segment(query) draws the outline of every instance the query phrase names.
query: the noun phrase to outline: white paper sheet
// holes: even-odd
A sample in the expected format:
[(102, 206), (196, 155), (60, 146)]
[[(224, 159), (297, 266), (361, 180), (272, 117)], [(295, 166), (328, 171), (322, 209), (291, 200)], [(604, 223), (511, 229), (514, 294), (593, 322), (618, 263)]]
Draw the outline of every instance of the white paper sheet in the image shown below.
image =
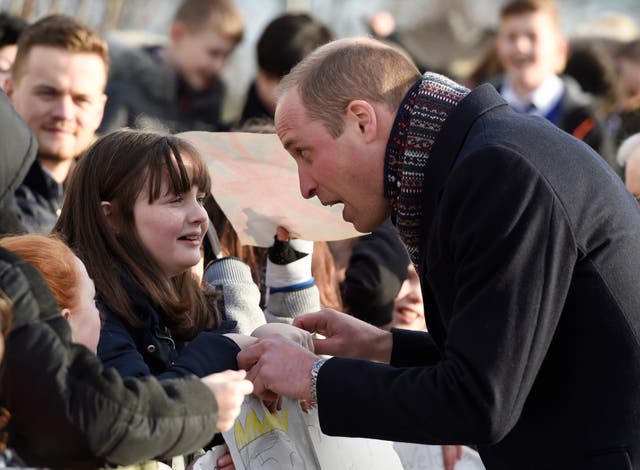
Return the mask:
[[(441, 446), (396, 442), (392, 445), (399, 456), (403, 466), (404, 470), (444, 470), (444, 464)], [(477, 452), (467, 447), (462, 447), (462, 458), (455, 463), (455, 470), (485, 470), (479, 455)]]
[(293, 237), (317, 241), (339, 240), (363, 235), (342, 219), (342, 204), (324, 208), (317, 198), (306, 200), (300, 195), (296, 164), (275, 134), (188, 132), (178, 135), (196, 146), (208, 166), (212, 179), (212, 192), (217, 202), (237, 232), (242, 244), (267, 247), (272, 245), (277, 226), (286, 227)]
[(223, 434), (230, 451), (237, 470), (402, 470), (402, 464), (391, 442), (378, 440), (329, 436), (321, 433), (317, 408), (305, 413), (300, 408), (298, 401), (283, 396), (283, 410), (271, 414), (254, 395), (246, 397), (239, 416), (233, 428)]

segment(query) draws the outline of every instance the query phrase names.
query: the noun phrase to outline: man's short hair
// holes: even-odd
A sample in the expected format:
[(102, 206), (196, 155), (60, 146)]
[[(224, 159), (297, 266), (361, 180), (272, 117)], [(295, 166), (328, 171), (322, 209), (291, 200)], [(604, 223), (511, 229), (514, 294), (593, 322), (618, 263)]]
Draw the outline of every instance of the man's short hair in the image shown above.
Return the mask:
[(334, 41), (320, 47), (310, 54), (291, 70), (283, 79), (280, 85), (280, 96), (295, 87), (310, 119), (320, 121), (335, 138), (343, 133), (345, 112), (350, 102), (358, 99), (385, 105), (390, 111), (395, 112), (410, 88), (420, 77), (420, 72), (412, 60), (398, 48), (370, 38), (347, 38)]
[(70, 17), (62, 15), (50, 15), (28, 26), (21, 34), (18, 43), (18, 49), (13, 67), (13, 79), (17, 81), (21, 77), (31, 49), (37, 46), (48, 46), (74, 53), (85, 53), (94, 54), (101, 58), (105, 65), (105, 73), (108, 69), (109, 61), (107, 44), (93, 30)]
[(500, 11), (500, 19), (503, 20), (508, 17), (531, 13), (542, 12), (548, 13), (559, 30), (561, 29), (560, 20), (560, 16), (558, 6), (555, 0), (511, 0), (504, 4)]
[(21, 18), (4, 12), (0, 12), (0, 48), (10, 45), (16, 45), (20, 35), (27, 25), (27, 22)]
[(318, 47), (334, 39), (333, 34), (325, 25), (306, 14), (284, 14), (271, 21), (260, 36), (257, 46), (257, 59), (260, 69), (274, 78), (280, 78), (287, 74), (297, 63)]
[(192, 30), (196, 30), (206, 27), (213, 27), (217, 32), (235, 42), (238, 43), (242, 40), (244, 31), (244, 21), (241, 13), (235, 4), (233, 0), (183, 0), (178, 8), (174, 17), (174, 21), (178, 21), (184, 24)]

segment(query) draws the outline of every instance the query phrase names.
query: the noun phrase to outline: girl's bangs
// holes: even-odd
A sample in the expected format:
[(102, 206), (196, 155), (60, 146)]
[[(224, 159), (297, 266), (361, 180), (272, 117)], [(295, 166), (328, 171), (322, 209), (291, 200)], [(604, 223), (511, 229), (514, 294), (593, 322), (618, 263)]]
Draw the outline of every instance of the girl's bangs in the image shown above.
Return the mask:
[(151, 202), (163, 196), (162, 191), (163, 182), (167, 181), (167, 190), (174, 194), (180, 194), (190, 191), (193, 186), (206, 193), (210, 192), (211, 181), (208, 169), (196, 149), (191, 145), (181, 140), (176, 143), (177, 138), (168, 138), (159, 153), (162, 158), (154, 158), (149, 167), (149, 201)]

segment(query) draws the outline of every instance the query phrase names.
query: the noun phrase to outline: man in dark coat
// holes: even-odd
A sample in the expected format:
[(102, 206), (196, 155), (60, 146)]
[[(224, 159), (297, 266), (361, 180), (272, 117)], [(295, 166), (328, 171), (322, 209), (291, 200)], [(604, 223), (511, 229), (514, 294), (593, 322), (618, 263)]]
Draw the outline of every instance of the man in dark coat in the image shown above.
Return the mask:
[[(105, 370), (97, 356), (83, 346), (71, 343), (71, 332), (67, 321), (60, 313), (54, 297), (37, 271), (14, 254), (0, 248), (0, 292), (10, 299), (13, 312), (11, 329), (6, 339), (0, 384), (0, 404), (12, 413), (9, 426), (10, 444), (27, 463), (55, 468), (95, 468), (106, 462), (126, 465), (152, 458), (169, 457), (195, 451), (210, 442), (215, 432), (221, 430), (221, 420), (227, 421), (226, 430), (232, 424), (244, 395), (251, 392), (250, 382), (239, 380), (243, 373), (231, 372), (228, 385), (214, 383), (214, 376), (167, 381), (124, 379), (113, 369)], [(12, 108), (6, 96), (0, 91), (0, 154), (0, 205), (10, 196), (35, 159), (37, 151), (36, 139)], [(237, 397), (237, 406), (218, 407), (218, 402), (225, 399), (220, 384)]]
[(374, 40), (353, 38), (332, 42), (311, 54), (284, 79), (276, 113), (277, 134), (298, 164), (301, 193), (306, 197), (316, 196), (325, 204), (344, 203), (343, 217), (361, 231), (371, 231), (390, 215), (420, 274), (429, 333), (379, 330), (338, 312), (327, 311), (301, 317), (294, 324), (327, 337), (316, 341), (316, 353), (342, 356), (324, 360), (276, 337), (263, 340), (239, 354), (239, 366), (248, 368), (256, 392), (266, 397), (281, 394), (317, 400), (321, 427), (325, 433), (435, 444), (465, 444), (477, 446), (487, 469), (640, 469), (640, 251), (640, 215), (637, 203), (595, 151), (542, 118), (515, 113), (489, 84), (471, 91), (437, 74), (422, 75), (402, 53)]

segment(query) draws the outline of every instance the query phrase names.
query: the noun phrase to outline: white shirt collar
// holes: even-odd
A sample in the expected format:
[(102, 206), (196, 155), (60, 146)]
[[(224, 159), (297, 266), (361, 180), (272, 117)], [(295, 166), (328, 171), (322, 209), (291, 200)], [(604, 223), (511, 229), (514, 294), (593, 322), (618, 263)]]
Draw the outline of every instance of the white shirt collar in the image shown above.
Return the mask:
[(506, 76), (501, 91), (502, 96), (509, 105), (520, 110), (524, 109), (531, 103), (535, 106), (535, 110), (530, 113), (543, 116), (549, 113), (561, 97), (564, 91), (564, 84), (558, 76), (554, 75), (549, 75), (539, 87), (522, 100), (517, 96), (510, 83), (509, 79)]

